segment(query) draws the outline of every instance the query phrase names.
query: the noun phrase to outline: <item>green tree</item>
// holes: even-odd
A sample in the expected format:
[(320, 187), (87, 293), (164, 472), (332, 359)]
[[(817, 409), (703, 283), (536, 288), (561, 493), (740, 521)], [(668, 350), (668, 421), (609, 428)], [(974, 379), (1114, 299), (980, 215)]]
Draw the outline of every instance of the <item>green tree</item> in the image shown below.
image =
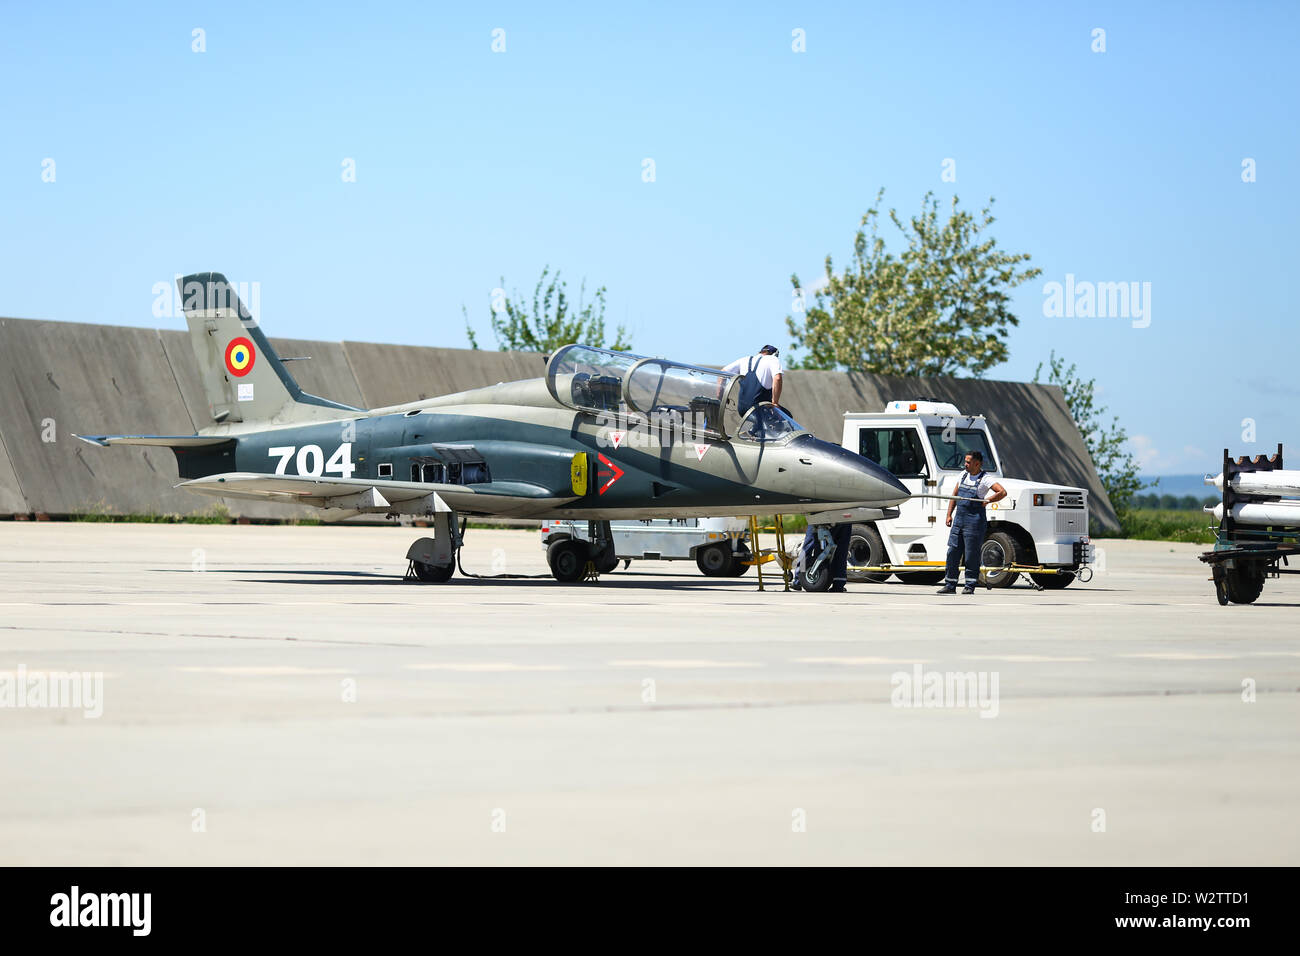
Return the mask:
[[(787, 315), (786, 322), (795, 346), (808, 352), (795, 367), (856, 370), (885, 374), (916, 376), (950, 375), (965, 371), (977, 376), (1007, 358), (1007, 327), (1019, 324), (1009, 308), (1011, 289), (1041, 274), (1041, 269), (1025, 267), (1030, 255), (1004, 253), (985, 232), (995, 221), (991, 213), (993, 199), (977, 216), (960, 209), (955, 195), (946, 221), (940, 222), (938, 198), (927, 192), (920, 214), (904, 222), (893, 208), (886, 214), (908, 245), (898, 256), (888, 251), (880, 233), (882, 188), (873, 207), (864, 214), (855, 237), (851, 264), (837, 275), (829, 255), (825, 259), (825, 285), (818, 290), (801, 323)], [(790, 278), (797, 292), (803, 288), (797, 274)]]
[[(1156, 499), (1155, 495), (1143, 496), (1141, 500), (1134, 500), (1137, 493), (1147, 487), (1154, 487), (1158, 482), (1142, 482), (1136, 460), (1126, 448), (1128, 434), (1114, 415), (1108, 425), (1103, 419), (1109, 409), (1096, 403), (1095, 380), (1085, 380), (1078, 374), (1076, 364), (1066, 366), (1064, 358), (1056, 356), (1054, 350), (1050, 353), (1048, 383), (1061, 387), (1068, 408), (1083, 438), (1099, 478), (1122, 524), (1132, 509), (1141, 506), (1142, 501)], [(1044, 363), (1039, 363), (1033, 381), (1039, 382)]]
[[(550, 352), (566, 344), (579, 343), (626, 352), (631, 346), (624, 326), (617, 327), (614, 344), (605, 346), (605, 286), (598, 287), (591, 302), (585, 301), (585, 278), (581, 284), (576, 307), (570, 300), (566, 283), (558, 271), (552, 275), (547, 265), (537, 281), (530, 306), (516, 290), (513, 297), (499, 293), (494, 299), (490, 322), (500, 350)], [(467, 310), (462, 307), (471, 348), (479, 349), (476, 334), (470, 324)], [(501, 290), (506, 286), (502, 277)]]

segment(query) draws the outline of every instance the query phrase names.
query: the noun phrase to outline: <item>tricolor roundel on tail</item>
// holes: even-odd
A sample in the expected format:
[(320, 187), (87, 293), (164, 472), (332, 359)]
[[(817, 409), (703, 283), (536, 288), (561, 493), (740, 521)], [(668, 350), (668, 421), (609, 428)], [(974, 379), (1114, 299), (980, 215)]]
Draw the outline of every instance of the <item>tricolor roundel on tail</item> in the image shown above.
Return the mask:
[(231, 374), (237, 377), (242, 377), (246, 375), (252, 370), (256, 357), (256, 350), (248, 338), (238, 337), (231, 340), (225, 350), (225, 361), (226, 367)]

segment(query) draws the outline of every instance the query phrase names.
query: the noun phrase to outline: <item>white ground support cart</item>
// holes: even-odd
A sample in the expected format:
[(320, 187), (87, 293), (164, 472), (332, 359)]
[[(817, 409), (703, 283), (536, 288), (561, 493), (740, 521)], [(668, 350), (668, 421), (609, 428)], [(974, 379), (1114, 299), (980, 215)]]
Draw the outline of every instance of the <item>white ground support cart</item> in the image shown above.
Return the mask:
[(984, 467), (1007, 491), (1007, 497), (988, 506), (988, 530), (981, 558), (981, 583), (988, 587), (1010, 587), (1022, 573), (1038, 588), (1057, 589), (1067, 587), (1076, 577), (1085, 582), (1090, 579), (1094, 550), (1088, 535), (1088, 501), (1085, 489), (1003, 477), (1004, 466), (984, 415), (963, 415), (955, 405), (933, 400), (890, 401), (882, 413), (845, 413), (842, 446), (876, 461), (895, 475), (916, 496), (898, 506), (898, 518), (854, 525), (849, 562), (850, 579), (884, 582), (893, 574), (904, 582), (933, 585), (943, 580), (949, 529), (944, 522), (949, 502), (937, 496), (951, 495), (968, 452), (978, 450), (983, 455)]
[[(610, 522), (616, 556), (627, 567), (632, 560), (656, 560), (681, 561), (694, 559), (701, 572), (714, 577), (740, 576), (750, 568), (742, 562), (750, 559), (748, 518), (684, 518), (670, 519), (617, 520)], [(541, 532), (544, 548), (559, 540), (570, 539), (591, 540), (587, 521), (552, 520), (544, 523)]]

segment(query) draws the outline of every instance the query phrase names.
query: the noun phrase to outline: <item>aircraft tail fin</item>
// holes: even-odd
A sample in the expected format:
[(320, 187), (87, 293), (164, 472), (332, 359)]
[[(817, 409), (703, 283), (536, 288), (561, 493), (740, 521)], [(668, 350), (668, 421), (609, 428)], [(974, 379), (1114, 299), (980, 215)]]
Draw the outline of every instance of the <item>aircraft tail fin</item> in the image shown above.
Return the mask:
[(235, 287), (219, 272), (189, 274), (179, 281), (179, 291), (214, 424), (239, 423), (274, 424), (336, 420), (360, 409), (305, 393), (284, 366), (255, 319), (241, 301)]

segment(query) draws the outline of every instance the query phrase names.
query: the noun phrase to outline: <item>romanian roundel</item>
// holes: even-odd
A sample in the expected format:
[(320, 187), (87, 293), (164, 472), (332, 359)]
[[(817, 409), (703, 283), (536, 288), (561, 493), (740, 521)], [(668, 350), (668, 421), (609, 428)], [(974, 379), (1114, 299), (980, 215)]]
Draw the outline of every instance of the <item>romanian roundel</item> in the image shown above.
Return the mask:
[(234, 338), (228, 345), (225, 354), (226, 367), (231, 374), (237, 377), (242, 377), (250, 372), (255, 362), (255, 350), (250, 340), (244, 337)]

